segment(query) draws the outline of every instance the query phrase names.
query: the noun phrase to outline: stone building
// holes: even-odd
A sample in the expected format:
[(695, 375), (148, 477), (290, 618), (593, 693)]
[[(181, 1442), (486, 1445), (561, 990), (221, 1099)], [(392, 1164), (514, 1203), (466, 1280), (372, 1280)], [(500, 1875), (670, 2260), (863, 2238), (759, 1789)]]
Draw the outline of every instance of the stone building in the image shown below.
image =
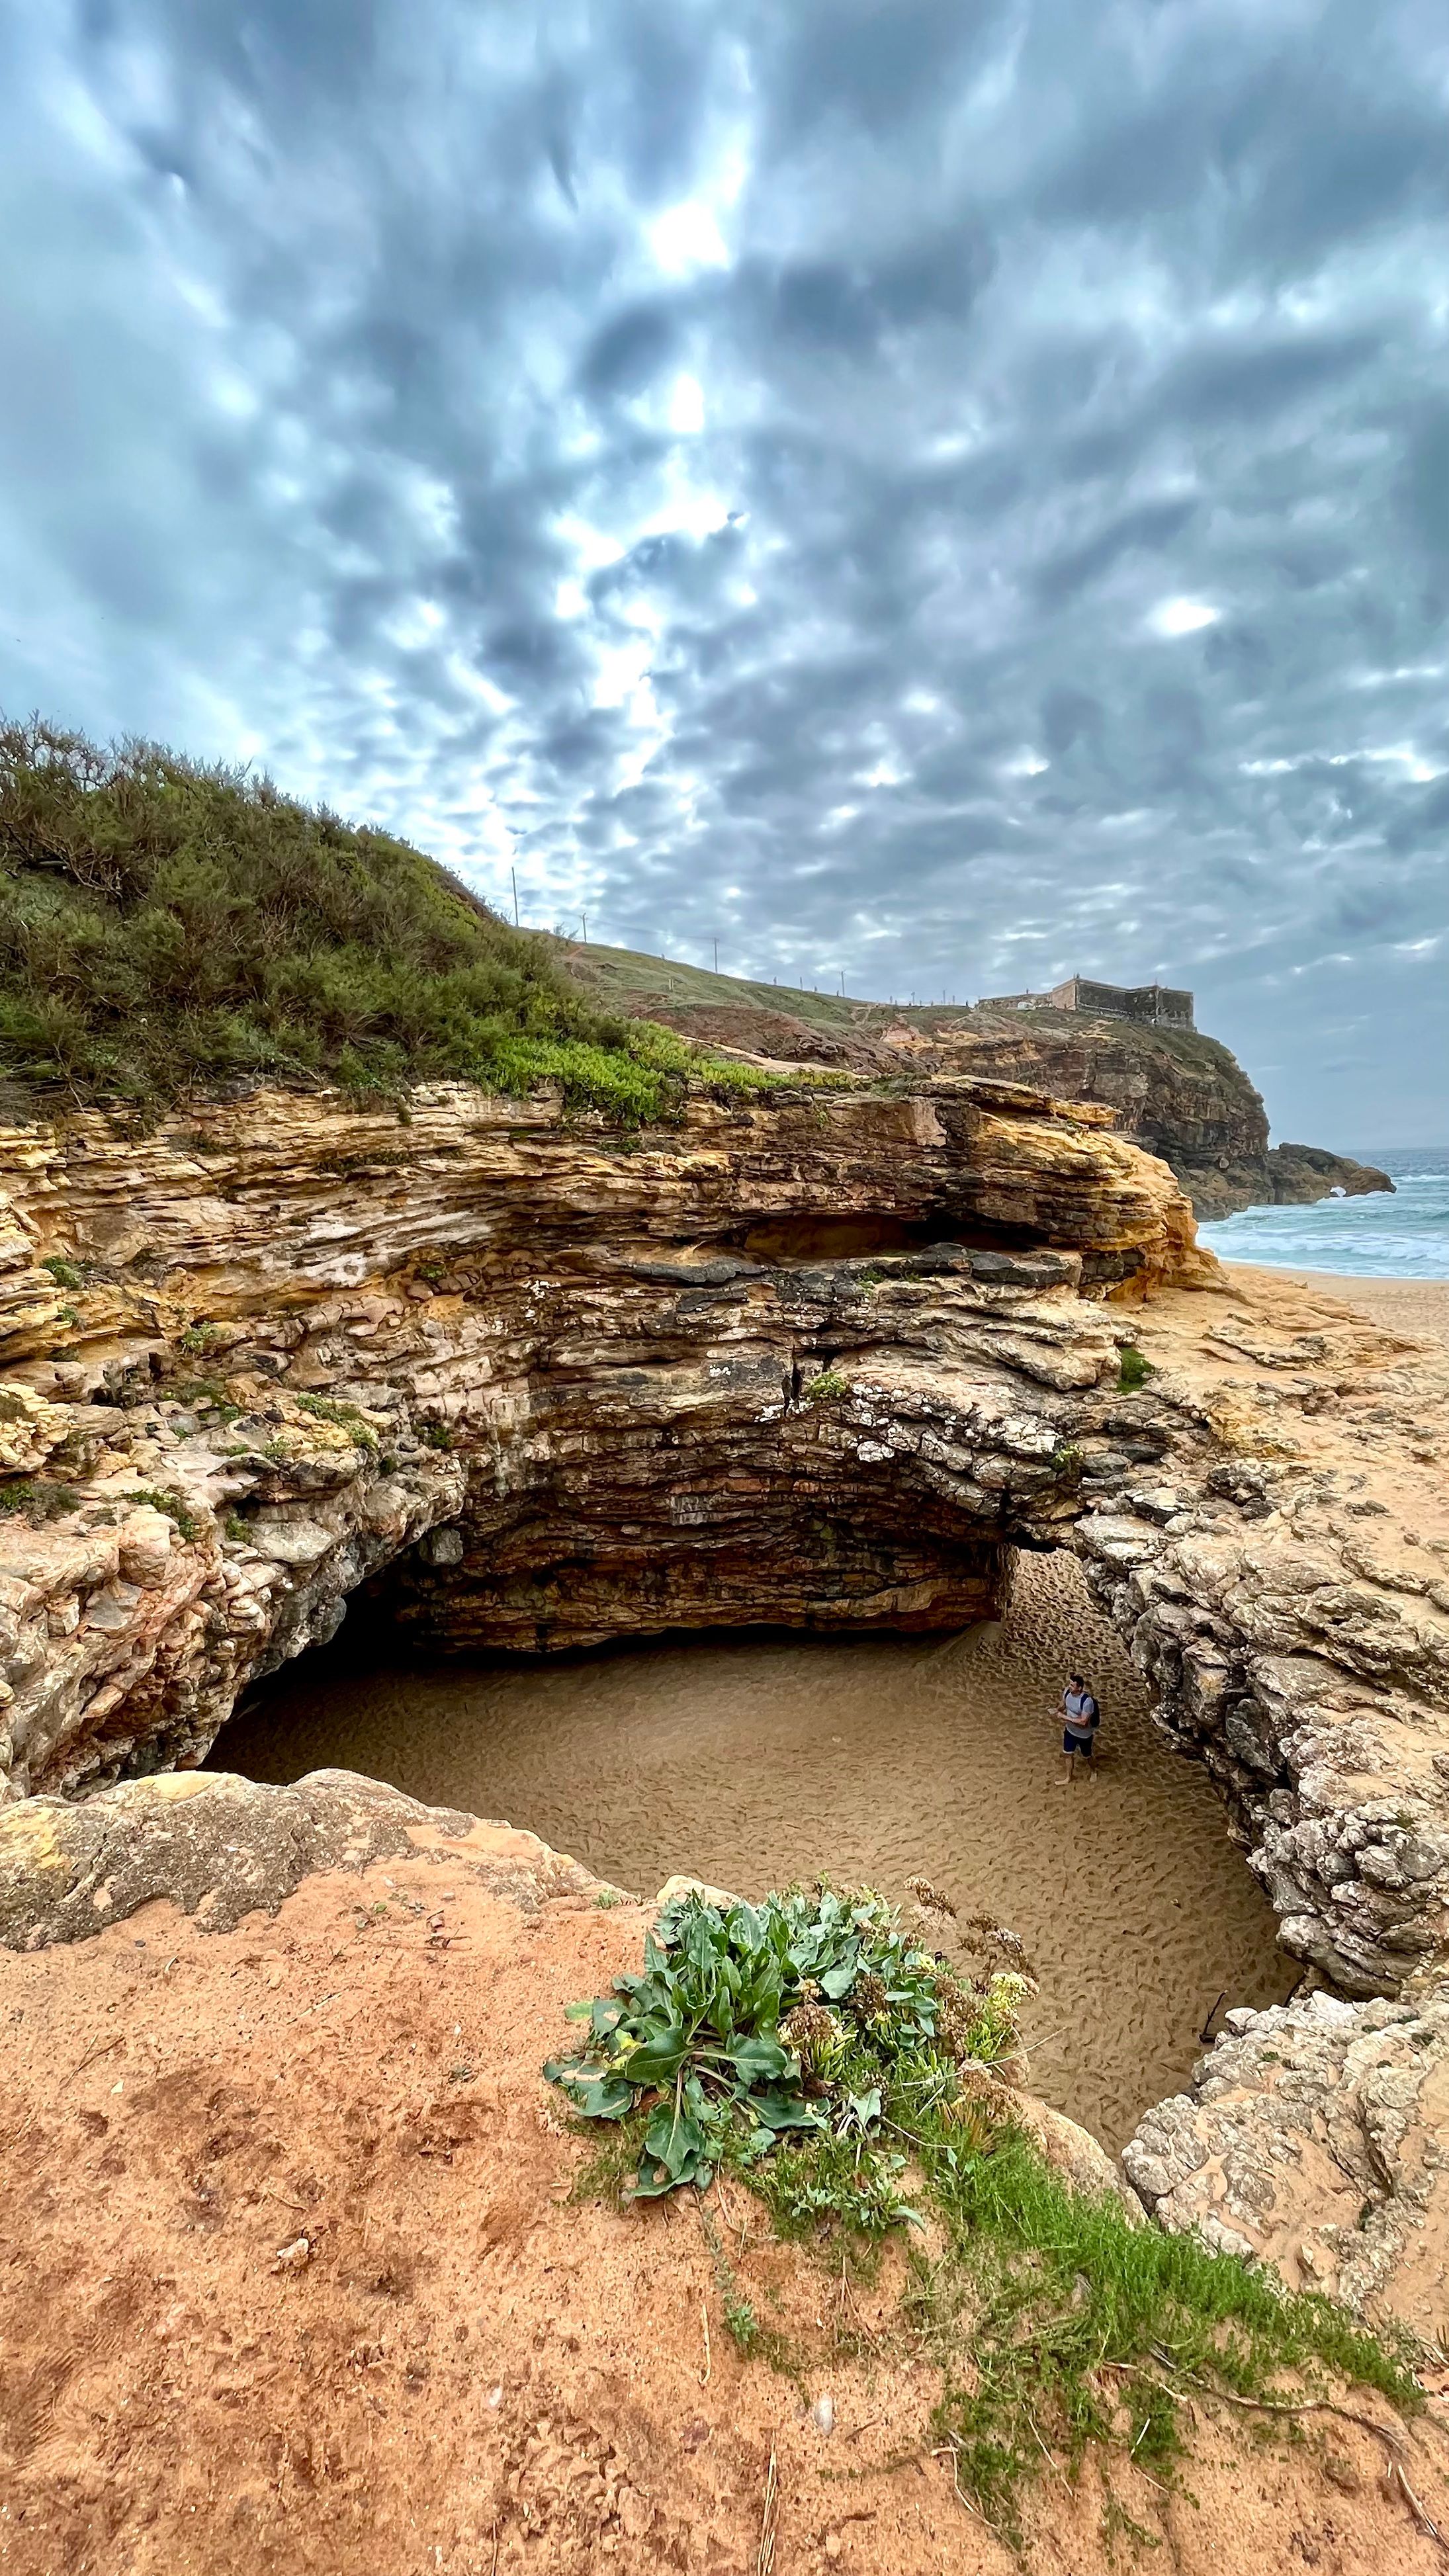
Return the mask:
[(979, 1008), (1024, 1010), (1049, 1009), (1192, 1029), (1194, 1024), (1194, 998), (1191, 991), (1154, 984), (1125, 988), (1075, 975), (1050, 991), (981, 998)]

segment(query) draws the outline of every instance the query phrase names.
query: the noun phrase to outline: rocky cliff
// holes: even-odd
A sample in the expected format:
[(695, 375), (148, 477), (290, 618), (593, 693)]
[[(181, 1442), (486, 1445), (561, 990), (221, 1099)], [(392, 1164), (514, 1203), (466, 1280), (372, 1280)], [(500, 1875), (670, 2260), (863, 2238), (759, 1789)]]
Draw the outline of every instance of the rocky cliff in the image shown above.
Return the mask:
[(1322, 1149), (1292, 1145), (1269, 1148), (1269, 1123), (1262, 1097), (1228, 1048), (1202, 1033), (1046, 1010), (1021, 1013), (943, 1006), (902, 1010), (835, 996), (778, 991), (627, 952), (558, 941), (555, 952), (591, 1000), (662, 1021), (706, 1046), (738, 1049), (762, 1061), (849, 1065), (864, 1073), (905, 1066), (922, 1073), (951, 1070), (1018, 1082), (1114, 1110), (1121, 1133), (1170, 1165), (1201, 1219), (1217, 1219), (1249, 1205), (1394, 1189), (1387, 1174)]
[[(139, 1134), (95, 1112), (5, 1136), (0, 1645), (9, 1790), (80, 1790), (204, 1756), (245, 1680), (334, 1629), (350, 1591), (369, 1579), (433, 1643), (547, 1646), (718, 1620), (957, 1627), (998, 1602), (1016, 1547), (1071, 1544), (1156, 1689), (1162, 1725), (1211, 1770), (1295, 1954), (1364, 2013), (1438, 1992), (1449, 1922), (1449, 1533), (1440, 1462), (1449, 1428), (1449, 1365), (1319, 1299), (1206, 1261), (1173, 1178), (1082, 1107), (979, 1079), (936, 1074), (892, 1086), (689, 1105), (677, 1129), (636, 1134), (453, 1086), (415, 1095), (408, 1118), (275, 1094), (192, 1111), (185, 1127)], [(1200, 2134), (1189, 2101), (1157, 2197), (1172, 2217)]]

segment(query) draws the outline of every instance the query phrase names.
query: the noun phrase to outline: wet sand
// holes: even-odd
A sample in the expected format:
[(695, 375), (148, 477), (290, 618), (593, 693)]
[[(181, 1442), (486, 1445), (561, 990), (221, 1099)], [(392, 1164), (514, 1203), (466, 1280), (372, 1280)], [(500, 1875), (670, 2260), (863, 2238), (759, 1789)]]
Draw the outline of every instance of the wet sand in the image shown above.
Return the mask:
[[(1230, 2004), (1281, 2000), (1296, 1974), (1204, 1774), (1169, 1750), (1150, 1722), (1146, 1694), (1114, 1634), (1092, 1609), (1072, 1558), (1023, 1558), (1004, 1629), (945, 1640), (893, 1637), (841, 1640), (754, 1634), (689, 1639), (565, 1661), (403, 1662), (374, 1631), (315, 1654), (275, 1678), (217, 1742), (211, 1765), (279, 1782), (327, 1765), (358, 1769), (424, 1798), (526, 1826), (615, 1882), (646, 1894), (679, 1870), (754, 1896), (821, 1871), (904, 1899), (906, 1878), (924, 1872), (965, 1911), (988, 1910), (1021, 1933), (1036, 1962), (1043, 1992), (1032, 2016), (1032, 2085), (1116, 2146), (1151, 2102), (1180, 2087), (1199, 2051), (1199, 2028), (1222, 1993)], [(1105, 1711), (1100, 1774), (1062, 1787), (1057, 1697), (1075, 1667), (1090, 1677)]]
[(1334, 1296), (1382, 1326), (1449, 1346), (1449, 1281), (1366, 1277), (1293, 1268), (1266, 1269), (1259, 1265), (1227, 1263), (1228, 1271), (1250, 1270), (1255, 1280), (1281, 1282)]

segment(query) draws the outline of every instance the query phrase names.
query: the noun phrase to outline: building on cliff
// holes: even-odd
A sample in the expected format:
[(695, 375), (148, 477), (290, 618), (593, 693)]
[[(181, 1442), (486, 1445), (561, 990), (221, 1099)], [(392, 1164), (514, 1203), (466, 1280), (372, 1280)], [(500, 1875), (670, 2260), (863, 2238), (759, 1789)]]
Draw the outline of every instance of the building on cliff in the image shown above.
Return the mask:
[(1152, 984), (1130, 989), (1075, 976), (1047, 992), (983, 997), (978, 1007), (992, 1009), (1051, 1009), (1190, 1029), (1194, 1027), (1194, 998), (1191, 991)]

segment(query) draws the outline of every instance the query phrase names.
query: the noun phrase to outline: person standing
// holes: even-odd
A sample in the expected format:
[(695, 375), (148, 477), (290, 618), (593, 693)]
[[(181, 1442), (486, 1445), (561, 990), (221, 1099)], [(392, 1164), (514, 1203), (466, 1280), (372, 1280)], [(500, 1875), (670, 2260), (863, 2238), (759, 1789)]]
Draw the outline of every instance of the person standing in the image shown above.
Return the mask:
[(1073, 1674), (1062, 1697), (1064, 1785), (1070, 1785), (1074, 1779), (1076, 1759), (1080, 1756), (1086, 1763), (1090, 1774), (1092, 1769), (1095, 1738), (1101, 1721), (1099, 1707), (1082, 1676)]

